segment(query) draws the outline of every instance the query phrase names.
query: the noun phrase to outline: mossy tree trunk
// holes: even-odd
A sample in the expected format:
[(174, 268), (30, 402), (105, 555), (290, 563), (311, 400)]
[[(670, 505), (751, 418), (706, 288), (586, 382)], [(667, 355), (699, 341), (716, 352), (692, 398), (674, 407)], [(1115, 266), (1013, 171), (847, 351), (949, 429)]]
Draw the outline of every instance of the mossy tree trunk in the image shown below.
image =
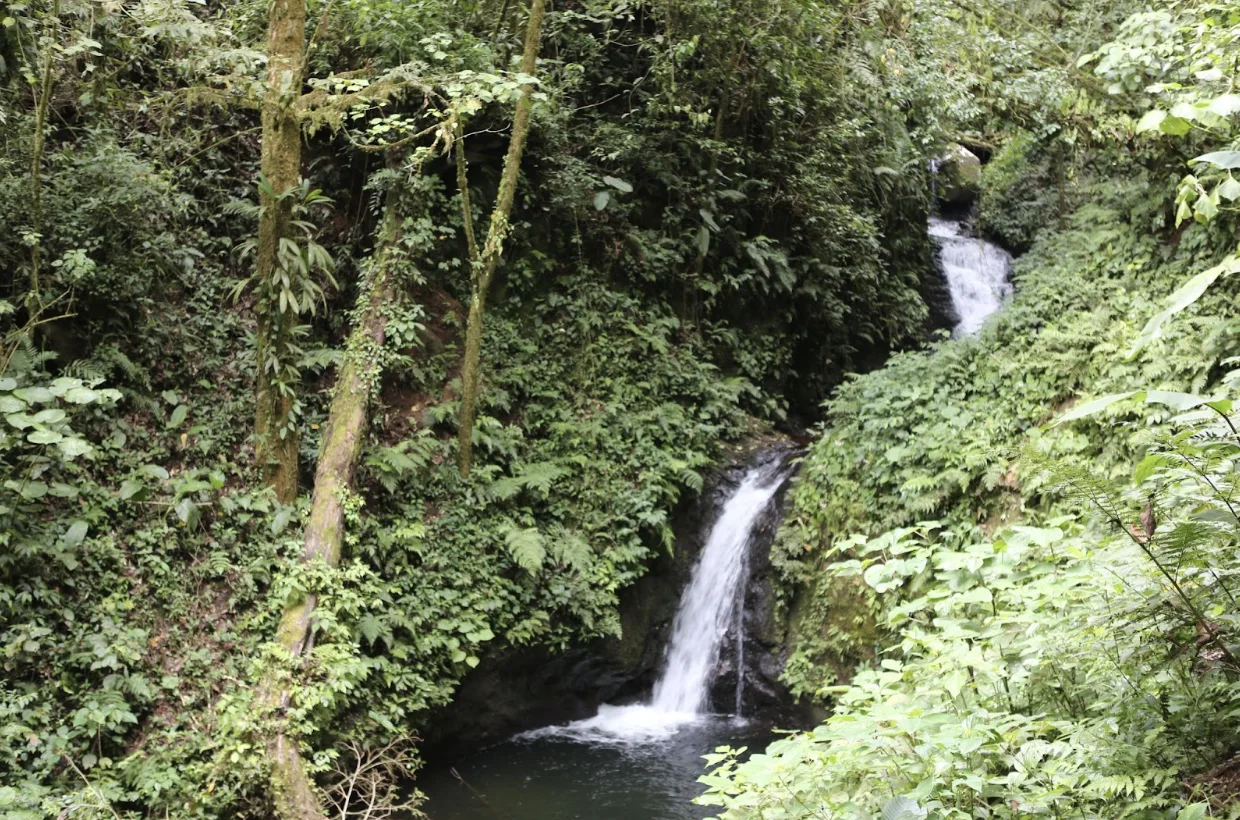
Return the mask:
[(287, 235), (293, 206), (291, 197), (283, 196), (299, 184), (301, 156), (299, 105), (303, 78), (306, 0), (271, 0), (269, 7), (267, 84), (262, 107), (262, 133), (261, 172), (267, 183), (260, 192), (261, 207), (256, 264), (259, 295), (257, 305), (256, 458), (281, 503), (294, 502), (298, 488), (298, 435), (290, 420), (294, 398), (291, 385), (285, 377), (287, 350), (297, 318), (295, 307), (280, 304), (272, 284), (279, 271), (279, 242)]
[[(522, 87), (517, 104), (509, 145), (505, 160), (496, 202), (492, 212), (486, 240), (480, 252), (471, 254), (471, 300), (468, 314), (464, 355), (461, 373), (461, 399), (459, 417), (459, 468), (462, 476), (468, 476), (472, 462), (472, 441), (480, 379), (480, 355), (486, 299), (510, 228), (509, 220), (515, 196), (525, 144), (528, 136), (533, 104), (533, 86), (528, 84)], [(535, 75), (546, 0), (533, 0), (529, 14), (520, 71), (527, 76)], [(468, 232), (472, 238), (472, 216), (469, 212), (468, 187), (464, 166), (464, 153), (461, 149), (458, 153), (458, 173)]]
[[(309, 520), (304, 533), (302, 563), (320, 562), (333, 567), (340, 562), (345, 523), (345, 502), (351, 493), (369, 419), (370, 401), (381, 380), (388, 307), (393, 301), (395, 292), (390, 255), (395, 247), (399, 226), (395, 193), (389, 196), (381, 246), (371, 276), (364, 284), (358, 300), (358, 323), (351, 332), (324, 428), (322, 445), (313, 488)], [(273, 788), (282, 816), (290, 820), (325, 817), (311, 779), (305, 771), (297, 740), (281, 725), (269, 744), (273, 760)], [(302, 656), (312, 643), (312, 617), (318, 600), (313, 593), (287, 603), (277, 635), (280, 646), (293, 660)], [(287, 708), (292, 693), (271, 684), (266, 688), (279, 714)]]

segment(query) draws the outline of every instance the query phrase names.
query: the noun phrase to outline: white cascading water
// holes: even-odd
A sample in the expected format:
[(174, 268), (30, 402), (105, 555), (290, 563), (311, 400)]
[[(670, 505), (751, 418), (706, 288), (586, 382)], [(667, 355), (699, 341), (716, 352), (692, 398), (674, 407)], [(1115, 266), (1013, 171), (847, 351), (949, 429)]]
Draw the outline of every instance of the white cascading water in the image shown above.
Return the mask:
[(929, 223), (929, 234), (939, 243), (942, 268), (959, 321), (955, 329), (957, 335), (974, 333), (981, 328), (986, 318), (999, 309), (1013, 289), (1009, 280), (1012, 258), (1006, 251), (991, 243), (965, 234), (962, 223), (931, 216)]
[(748, 472), (739, 488), (726, 502), (695, 568), (689, 585), (683, 593), (675, 620), (664, 669), (653, 691), (652, 706), (657, 710), (673, 713), (699, 713), (707, 704), (710, 684), (722, 643), (735, 610), (745, 566), (748, 548), (755, 522), (776, 491), (779, 483), (776, 464), (773, 468), (753, 468)]
[(683, 593), (675, 619), (664, 667), (649, 704), (625, 706), (603, 705), (595, 717), (562, 726), (548, 727), (525, 733), (525, 737), (562, 736), (592, 742), (628, 742), (657, 740), (674, 734), (679, 726), (693, 721), (707, 709), (709, 692), (723, 641), (742, 600), (747, 555), (755, 524), (786, 477), (783, 464), (778, 461), (749, 469), (738, 489), (726, 500), (692, 573), (691, 581)]

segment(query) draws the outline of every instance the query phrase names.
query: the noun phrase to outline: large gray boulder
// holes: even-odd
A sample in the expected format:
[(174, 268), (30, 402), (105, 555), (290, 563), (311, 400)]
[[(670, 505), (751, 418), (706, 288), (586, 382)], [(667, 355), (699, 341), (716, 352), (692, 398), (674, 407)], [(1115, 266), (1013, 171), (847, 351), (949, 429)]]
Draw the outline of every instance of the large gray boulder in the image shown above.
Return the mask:
[(955, 207), (963, 207), (973, 204), (980, 192), (982, 165), (981, 160), (970, 150), (959, 144), (951, 144), (943, 154), (935, 160), (935, 193), (939, 201), (945, 205)]

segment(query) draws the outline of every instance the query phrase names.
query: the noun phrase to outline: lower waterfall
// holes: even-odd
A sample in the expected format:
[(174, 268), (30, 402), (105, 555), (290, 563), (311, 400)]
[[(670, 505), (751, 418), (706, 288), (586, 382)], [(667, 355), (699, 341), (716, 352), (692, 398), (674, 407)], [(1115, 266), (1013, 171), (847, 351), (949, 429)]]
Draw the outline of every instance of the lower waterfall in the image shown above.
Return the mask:
[[(661, 670), (651, 696), (643, 703), (601, 706), (593, 718), (531, 730), (419, 778), (419, 785), (430, 798), (430, 816), (438, 820), (620, 820), (696, 820), (708, 816), (711, 809), (691, 803), (701, 790), (702, 756), (721, 745), (762, 749), (774, 736), (765, 722), (738, 718), (743, 692), (744, 602), (750, 550), (764, 515), (790, 471), (785, 457), (758, 459), (720, 506), (678, 604)], [(731, 628), (735, 628), (737, 675), (735, 708), (731, 696), (713, 704), (709, 694), (719, 675), (720, 657)]]
[(711, 680), (727, 630), (742, 606), (746, 558), (754, 524), (780, 485), (780, 463), (750, 469), (737, 491), (727, 500), (683, 594), (676, 617), (663, 671), (654, 688), (651, 705), (654, 710), (671, 713), (698, 713), (705, 710)]
[[(739, 641), (743, 644), (739, 619), (743, 603), (746, 560), (755, 525), (788, 475), (784, 462), (778, 460), (749, 468), (738, 488), (725, 501), (680, 600), (662, 671), (648, 703), (622, 706), (602, 705), (595, 717), (562, 726), (545, 727), (524, 734), (528, 737), (555, 735), (602, 742), (621, 742), (654, 740), (669, 736), (696, 717), (709, 712), (709, 691), (729, 625), (737, 623)], [(738, 672), (737, 710), (740, 706), (743, 672)]]

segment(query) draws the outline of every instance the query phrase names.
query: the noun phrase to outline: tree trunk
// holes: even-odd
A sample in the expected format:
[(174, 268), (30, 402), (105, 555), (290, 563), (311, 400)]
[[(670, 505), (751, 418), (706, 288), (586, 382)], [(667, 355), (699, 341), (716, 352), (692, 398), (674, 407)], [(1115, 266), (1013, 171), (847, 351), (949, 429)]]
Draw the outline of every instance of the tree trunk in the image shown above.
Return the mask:
[[(517, 103), (513, 126), (496, 202), (480, 258), (471, 259), (471, 297), (461, 375), (461, 401), (459, 417), (459, 468), (462, 476), (468, 476), (472, 461), (472, 440), (480, 378), (480, 354), (486, 298), (510, 228), (509, 219), (514, 201), (522, 157), (530, 126), (533, 87), (524, 84)], [(530, 76), (535, 74), (546, 0), (532, 0), (520, 69), (523, 74)], [(467, 184), (462, 183), (462, 197), (468, 197)]]
[[(394, 293), (389, 263), (381, 249), (372, 278), (359, 296), (359, 306), (364, 306), (361, 320), (351, 333), (325, 425), (321, 453), (316, 472), (309, 520), (304, 534), (303, 563), (321, 561), (332, 567), (340, 561), (344, 530), (344, 503), (352, 489), (357, 465), (365, 438), (371, 397), (380, 382), (382, 357), (373, 354), (384, 344), (387, 318), (384, 309), (392, 302)], [(288, 820), (307, 820), (325, 817), (313, 785), (304, 769), (296, 738), (287, 735), (281, 727), (269, 744), (273, 764), (272, 787), (282, 817)], [(288, 602), (279, 627), (278, 642), (292, 659), (303, 655), (311, 641), (312, 616), (317, 602), (315, 594)], [(383, 240), (384, 249), (394, 247), (399, 225), (394, 194), (389, 197)], [(270, 703), (280, 713), (287, 707), (291, 694), (268, 684)]]
[(277, 299), (265, 296), (278, 270), (278, 243), (287, 233), (293, 202), (281, 196), (299, 184), (301, 152), (300, 130), (297, 106), (302, 86), (306, 8), (305, 0), (272, 0), (269, 7), (267, 88), (262, 111), (262, 143), (261, 172), (269, 187), (260, 193), (261, 210), (257, 254), (257, 274), (259, 293), (257, 309), (256, 458), (281, 503), (288, 504), (296, 498), (298, 486), (298, 436), (290, 421), (293, 399), (290, 385), (283, 380), (286, 351), (297, 313), (290, 307), (281, 308)]
[(25, 300), (29, 320), (37, 321), (44, 308), (41, 292), (40, 271), (43, 224), (42, 201), (42, 168), (45, 146), (47, 123), (53, 86), (53, 75), (54, 61), (59, 38), (60, 14), (60, 1), (56, 0), (52, 6), (46, 39), (40, 79), (34, 90), (35, 114), (34, 142), (32, 152), (29, 177), (32, 230), (36, 235), (31, 246), (31, 265), (29, 275), (29, 291)]

